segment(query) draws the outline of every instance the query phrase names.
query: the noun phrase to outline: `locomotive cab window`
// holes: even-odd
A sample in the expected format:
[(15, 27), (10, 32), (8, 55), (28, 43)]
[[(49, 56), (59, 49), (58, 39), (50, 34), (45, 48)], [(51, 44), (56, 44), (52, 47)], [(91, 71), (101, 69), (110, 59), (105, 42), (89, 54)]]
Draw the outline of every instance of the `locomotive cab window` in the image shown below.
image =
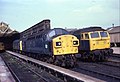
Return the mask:
[(49, 37), (51, 37), (55, 36), (55, 31), (54, 30), (49, 33)]
[(81, 39), (83, 39), (83, 34), (81, 34)]
[(92, 33), (91, 34), (91, 38), (98, 38), (99, 37), (99, 33), (98, 32), (94, 32)]
[(85, 34), (85, 39), (89, 39), (89, 35), (87, 34)]
[(50, 30), (49, 37), (51, 37), (64, 34), (68, 34), (69, 33), (65, 30), (61, 29), (53, 29), (51, 32)]
[(56, 36), (57, 35), (67, 34), (69, 33), (65, 30), (61, 29), (55, 29)]
[(108, 37), (107, 32), (100, 32), (101, 37)]
[(63, 30), (55, 30), (56, 34), (56, 35), (60, 35), (63, 34), (62, 31)]

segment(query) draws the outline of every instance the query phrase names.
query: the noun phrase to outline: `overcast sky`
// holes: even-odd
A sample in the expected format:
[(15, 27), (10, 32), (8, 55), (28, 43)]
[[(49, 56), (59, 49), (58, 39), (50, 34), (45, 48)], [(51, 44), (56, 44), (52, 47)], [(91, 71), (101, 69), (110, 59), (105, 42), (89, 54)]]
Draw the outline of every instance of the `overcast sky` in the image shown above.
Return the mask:
[(113, 23), (117, 26), (120, 25), (120, 0), (0, 0), (0, 22), (3, 21), (9, 24), (9, 26), (16, 30), (21, 32), (22, 31), (28, 28), (44, 19), (50, 19), (51, 21), (51, 27), (54, 28), (60, 27), (65, 28), (65, 27), (70, 28), (81, 28), (91, 26), (100, 26), (105, 28), (110, 27), (111, 27)]

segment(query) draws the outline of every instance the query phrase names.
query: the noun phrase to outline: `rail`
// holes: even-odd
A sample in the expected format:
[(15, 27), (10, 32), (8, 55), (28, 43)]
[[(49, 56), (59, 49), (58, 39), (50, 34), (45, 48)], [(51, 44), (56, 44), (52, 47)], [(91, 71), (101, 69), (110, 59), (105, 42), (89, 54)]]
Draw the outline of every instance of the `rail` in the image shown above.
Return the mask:
[(60, 74), (62, 78), (63, 76), (64, 80), (65, 82), (66, 80), (66, 82), (70, 80), (74, 81), (75, 82), (83, 81), (86, 82), (105, 82), (105, 81), (95, 78), (92, 77), (87, 75), (81, 74), (77, 72), (69, 70), (64, 68), (49, 64), (45, 62), (43, 62), (39, 60), (34, 59), (20, 54), (10, 51), (5, 51), (8, 53), (20, 58), (23, 59), (28, 62), (30, 61), (39, 65), (40, 66), (42, 66), (40, 67), (50, 71), (51, 69), (51, 72), (57, 73), (56, 75), (57, 77), (57, 74)]
[(4, 62), (8, 68), (16, 82), (22, 82), (20, 80), (11, 68), (6, 62), (4, 59), (5, 58), (2, 58)]

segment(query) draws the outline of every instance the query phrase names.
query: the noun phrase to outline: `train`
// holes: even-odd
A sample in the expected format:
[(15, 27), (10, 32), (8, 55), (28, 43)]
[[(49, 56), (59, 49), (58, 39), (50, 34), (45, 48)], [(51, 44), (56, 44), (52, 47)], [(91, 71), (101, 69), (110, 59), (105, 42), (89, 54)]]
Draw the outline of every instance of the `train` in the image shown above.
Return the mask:
[(1, 52), (5, 51), (5, 47), (3, 42), (0, 42), (0, 52)]
[(107, 29), (107, 31), (109, 32), (111, 39), (110, 37), (111, 47), (120, 47), (120, 26), (114, 26), (112, 27)]
[(14, 51), (18, 52), (37, 59), (50, 63), (60, 66), (65, 67), (74, 67), (76, 65), (76, 61), (75, 54), (78, 53), (79, 40), (78, 40), (76, 36), (69, 34), (70, 33), (66, 30), (61, 28), (57, 28), (51, 29), (50, 26), (50, 20), (48, 19), (46, 19), (35, 25), (20, 33), (20, 39), (14, 41), (13, 43), (13, 47)]
[(87, 60), (98, 61), (102, 61), (107, 60), (108, 57), (113, 54), (113, 51), (110, 47), (110, 36), (107, 30), (106, 30), (101, 27), (89, 27), (85, 28), (72, 31), (70, 31), (70, 34), (72, 34), (76, 36), (79, 40), (80, 43), (79, 48), (79, 56), (77, 56), (83, 59), (89, 61)]

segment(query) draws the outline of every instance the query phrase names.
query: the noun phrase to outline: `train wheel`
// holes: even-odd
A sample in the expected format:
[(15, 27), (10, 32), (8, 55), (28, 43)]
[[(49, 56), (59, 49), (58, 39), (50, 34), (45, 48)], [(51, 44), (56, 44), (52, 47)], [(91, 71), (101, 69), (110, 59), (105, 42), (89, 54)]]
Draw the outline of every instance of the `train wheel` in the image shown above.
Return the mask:
[(74, 61), (73, 63), (72, 61), (70, 64), (70, 67), (74, 67), (75, 65)]
[(96, 60), (101, 61), (101, 55), (98, 55), (98, 59)]
[(39, 60), (39, 55), (37, 53), (36, 58), (37, 59)]
[(77, 65), (76, 60), (71, 61), (71, 65), (70, 63), (71, 67), (75, 67)]
[(76, 64), (76, 59), (74, 55), (73, 55), (69, 57), (69, 60), (66, 65), (68, 67), (74, 67), (77, 63)]
[(104, 60), (102, 61), (107, 61), (108, 59), (108, 57), (106, 56), (104, 56)]
[(29, 52), (27, 56), (30, 57), (31, 57), (31, 54)]
[(92, 60), (94, 63), (97, 59), (96, 55), (93, 53), (92, 56)]
[(74, 65), (72, 66), (78, 65), (77, 64), (77, 61), (75, 56), (72, 56), (73, 62)]
[(61, 65), (63, 67), (67, 66), (66, 65), (65, 61), (63, 61)]
[(101, 55), (100, 60), (103, 61), (104, 59), (104, 55)]
[(58, 59), (55, 58), (53, 64), (60, 66), (59, 63)]
[(47, 61), (47, 63), (51, 63), (50, 64), (54, 62), (53, 60), (54, 60), (51, 56)]
[(61, 65), (63, 67), (65, 67), (69, 64), (67, 62), (69, 61), (65, 61), (68, 59), (66, 57), (62, 57), (64, 58), (60, 61), (62, 62)]

